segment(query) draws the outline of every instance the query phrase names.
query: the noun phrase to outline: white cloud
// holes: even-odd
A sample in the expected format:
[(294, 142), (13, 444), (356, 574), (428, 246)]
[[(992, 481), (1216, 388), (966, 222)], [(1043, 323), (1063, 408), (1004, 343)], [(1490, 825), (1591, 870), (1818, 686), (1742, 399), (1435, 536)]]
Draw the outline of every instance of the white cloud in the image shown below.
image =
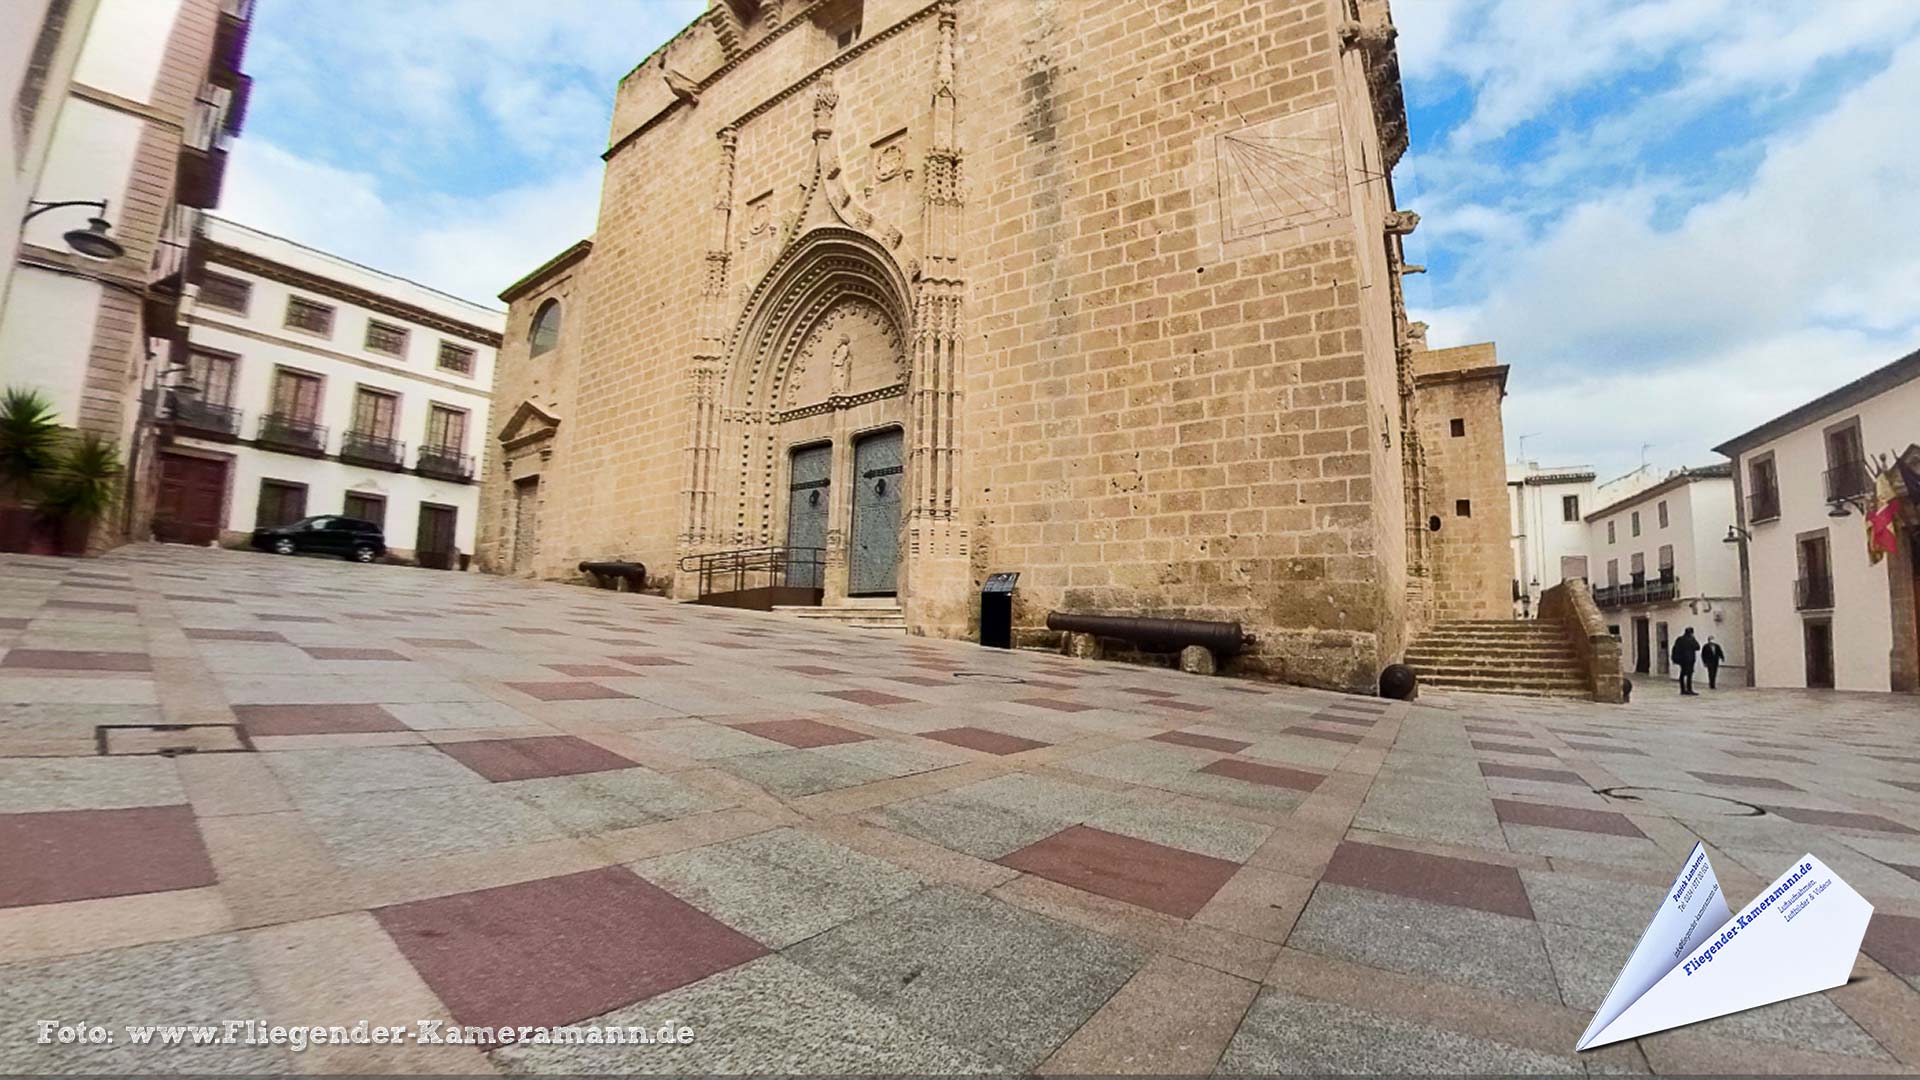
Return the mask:
[(260, 139), (236, 143), (219, 215), (496, 308), (496, 293), (573, 242), (592, 234), (598, 209), (601, 163), (477, 198), (456, 198), (429, 193), (392, 193), (374, 175), (318, 164)]
[[(1712, 445), (1910, 350), (1920, 335), (1920, 252), (1898, 241), (1898, 211), (1920, 185), (1920, 158), (1897, 133), (1910, 127), (1911, 102), (1920, 97), (1920, 41), (1898, 49), (1885, 69), (1847, 93), (1827, 112), (1766, 142), (1762, 161), (1747, 185), (1699, 203), (1669, 228), (1656, 225), (1659, 185), (1650, 183), (1580, 197), (1548, 225), (1515, 242), (1512, 229), (1486, 226), (1473, 262), (1486, 273), (1484, 299), (1432, 312), (1435, 344), (1494, 338), (1512, 369), (1508, 430), (1548, 433), (1530, 444), (1531, 456), (1634, 465), (1641, 441), (1671, 446), (1692, 464)], [(1478, 216), (1497, 225), (1506, 218), (1482, 207)]]
[[(1690, 112), (1737, 95), (1794, 86), (1823, 62), (1903, 40), (1920, 24), (1920, 6), (1909, 0), (1848, 0), (1841, 4), (1807, 3), (1802, 0), (1419, 0), (1395, 8), (1403, 69), (1418, 95), (1427, 83), (1462, 79), (1474, 93), (1472, 113), (1449, 133), (1450, 149), (1463, 153), (1543, 117), (1572, 95), (1614, 82), (1633, 72), (1671, 61), (1684, 73), (1674, 90), (1654, 95), (1634, 117), (1640, 132), (1674, 121), (1678, 109)], [(1621, 86), (1623, 103), (1635, 89), (1630, 83)]]

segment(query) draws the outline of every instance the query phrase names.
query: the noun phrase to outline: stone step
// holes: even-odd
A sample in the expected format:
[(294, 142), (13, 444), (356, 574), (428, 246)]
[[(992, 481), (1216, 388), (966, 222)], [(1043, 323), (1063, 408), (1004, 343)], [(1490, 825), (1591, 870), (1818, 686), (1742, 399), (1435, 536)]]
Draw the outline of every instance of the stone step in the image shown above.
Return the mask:
[(1407, 663), (1418, 673), (1473, 674), (1479, 673), (1507, 675), (1515, 674), (1551, 678), (1569, 677), (1579, 681), (1578, 669), (1567, 665), (1546, 664), (1527, 662), (1473, 662), (1424, 659), (1409, 656)]
[(1442, 626), (1430, 628), (1423, 636), (1481, 640), (1516, 640), (1559, 639), (1565, 636), (1558, 628), (1515, 632), (1500, 631), (1491, 632), (1478, 629), (1449, 627)]
[(1578, 681), (1511, 679), (1494, 676), (1438, 675), (1429, 676), (1422, 673), (1420, 680), (1421, 686), (1436, 689), (1455, 689), (1497, 694), (1584, 698), (1591, 698), (1590, 688)]
[(863, 604), (856, 606), (774, 606), (773, 612), (809, 621), (863, 629), (873, 629), (905, 632), (906, 626), (903, 610), (899, 605), (879, 605)]
[(1548, 670), (1579, 670), (1583, 667), (1575, 658), (1568, 656), (1524, 654), (1504, 655), (1477, 653), (1444, 653), (1415, 648), (1407, 652), (1404, 662), (1410, 666), (1526, 668)]
[(1503, 666), (1521, 666), (1555, 670), (1582, 670), (1584, 666), (1575, 657), (1562, 653), (1526, 651), (1507, 653), (1490, 653), (1475, 651), (1436, 651), (1417, 645), (1408, 650), (1406, 663), (1417, 666), (1422, 663), (1469, 667), (1497, 664)]
[(1483, 635), (1563, 634), (1564, 630), (1558, 623), (1540, 623), (1536, 622), (1501, 624), (1443, 623), (1431, 624), (1428, 630)]
[(1469, 692), (1503, 696), (1563, 700), (1592, 700), (1592, 694), (1586, 690), (1556, 689), (1544, 689), (1517, 686), (1457, 685), (1423, 682), (1422, 687), (1432, 690)]

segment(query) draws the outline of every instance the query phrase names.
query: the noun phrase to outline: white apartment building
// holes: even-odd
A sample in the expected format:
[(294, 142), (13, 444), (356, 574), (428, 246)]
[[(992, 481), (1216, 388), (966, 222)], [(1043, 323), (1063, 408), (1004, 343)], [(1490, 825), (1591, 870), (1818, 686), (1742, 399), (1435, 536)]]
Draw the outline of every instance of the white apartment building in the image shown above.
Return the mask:
[(19, 209), (21, 228), (7, 243), (10, 271), (0, 298), (0, 386), (37, 390), (49, 399), (66, 426), (102, 435), (119, 444), (131, 481), (121, 509), (96, 527), (100, 543), (139, 533), (151, 463), (151, 391), (163, 361), (185, 334), (178, 314), (200, 210), (218, 205), (229, 141), (241, 127), (251, 81), (240, 71), (253, 0), (8, 0), (0, 6), (0, 61), (14, 96), (9, 138), (16, 154), (6, 209)]
[[(1690, 626), (1703, 646), (1712, 637), (1727, 654), (1720, 676), (1723, 684), (1743, 685), (1746, 678), (1746, 608), (1741, 591), (1737, 545), (1725, 542), (1735, 517), (1735, 497), (1730, 465), (1722, 464), (1676, 470), (1664, 479), (1594, 511), (1585, 518), (1593, 567), (1593, 595), (1615, 636), (1621, 638), (1623, 664), (1630, 674), (1670, 676), (1671, 644)], [(1706, 688), (1705, 672), (1700, 672), (1699, 687)]]
[(1744, 540), (1743, 584), (1753, 616), (1751, 649), (1756, 686), (1914, 692), (1920, 682), (1920, 610), (1915, 581), (1920, 555), (1916, 541), (1915, 493), (1909, 492), (1895, 550), (1877, 563), (1870, 558), (1863, 515), (1871, 507), (1880, 454), (1897, 458), (1920, 440), (1920, 352), (1915, 352), (1716, 447), (1731, 459), (1742, 497), (1738, 537)]
[(205, 221), (205, 259), (187, 315), (189, 342), (161, 393), (160, 483), (153, 528), (157, 538), (179, 542), (245, 545), (252, 529), (321, 514), (338, 514), (380, 522), (392, 553), (430, 565), (449, 565), (473, 551), (478, 495), (474, 466), (489, 422), (490, 387), (505, 314), (244, 226), (209, 216)]
[(1514, 614), (1525, 619), (1537, 611), (1541, 594), (1569, 578), (1589, 578), (1588, 532), (1584, 515), (1595, 508), (1595, 471), (1584, 466), (1544, 467), (1533, 461), (1508, 462), (1508, 488), (1514, 564)]

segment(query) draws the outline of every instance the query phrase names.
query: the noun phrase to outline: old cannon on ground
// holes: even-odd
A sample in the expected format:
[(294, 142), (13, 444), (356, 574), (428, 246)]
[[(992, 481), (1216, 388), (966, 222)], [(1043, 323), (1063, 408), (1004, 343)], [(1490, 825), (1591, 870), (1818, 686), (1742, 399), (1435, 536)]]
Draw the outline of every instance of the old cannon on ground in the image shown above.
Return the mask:
[(1086, 615), (1057, 612), (1049, 612), (1046, 623), (1048, 629), (1069, 634), (1069, 644), (1087, 655), (1097, 655), (1097, 639), (1104, 638), (1123, 640), (1146, 652), (1178, 652), (1182, 670), (1211, 675), (1217, 668), (1219, 660), (1239, 653), (1247, 642), (1240, 623), (1203, 620), (1134, 616)]
[(619, 591), (639, 591), (646, 585), (646, 570), (645, 565), (637, 562), (617, 561), (583, 561), (578, 564), (579, 571), (592, 576), (599, 587)]

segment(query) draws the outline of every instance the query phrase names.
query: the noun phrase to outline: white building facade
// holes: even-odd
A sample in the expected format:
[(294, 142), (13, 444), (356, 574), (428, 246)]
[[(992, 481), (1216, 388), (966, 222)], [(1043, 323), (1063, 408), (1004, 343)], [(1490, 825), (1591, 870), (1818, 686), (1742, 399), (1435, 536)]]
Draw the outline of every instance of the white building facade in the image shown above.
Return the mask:
[(0, 19), (0, 60), (15, 91), (11, 138), (19, 168), (7, 194), (25, 224), (8, 244), (10, 273), (0, 296), (0, 386), (36, 390), (50, 401), (62, 425), (116, 442), (130, 477), (120, 506), (95, 528), (96, 542), (107, 543), (142, 533), (153, 462), (151, 405), (158, 373), (185, 340), (179, 309), (198, 231), (198, 213), (219, 203), (229, 141), (242, 125), (251, 82), (241, 69), (253, 0), (9, 0)]
[(1753, 615), (1754, 683), (1759, 686), (1914, 692), (1920, 675), (1920, 600), (1916, 599), (1915, 576), (1920, 563), (1911, 526), (1897, 530), (1897, 548), (1876, 562), (1869, 555), (1863, 514), (1872, 496), (1878, 455), (1897, 456), (1920, 440), (1920, 352), (1916, 352), (1716, 447), (1731, 458), (1741, 495), (1745, 587)]
[(392, 555), (430, 565), (456, 565), (473, 551), (478, 497), (475, 466), (489, 421), (490, 387), (505, 314), (232, 222), (209, 217), (205, 222), (206, 256), (188, 312), (189, 340), (184, 361), (163, 391), (159, 489), (154, 516), (155, 537), (176, 542), (246, 544), (252, 529), (321, 514), (340, 514), (381, 523)]
[[(69, 90), (76, 61), (98, 0), (10, 0), (0, 6), (0, 98), (11, 106), (10, 122), (0, 123), (0, 213), (8, 223), (20, 221), (28, 212), (30, 199), (35, 198), (56, 121)], [(13, 228), (0, 228), (0, 300), (4, 299), (13, 274), (21, 236)]]
[[(1746, 608), (1740, 586), (1738, 546), (1725, 541), (1737, 514), (1730, 466), (1723, 464), (1677, 470), (1661, 481), (1598, 509), (1586, 518), (1592, 562), (1594, 597), (1615, 636), (1622, 639), (1622, 664), (1631, 675), (1672, 676), (1671, 645), (1690, 626), (1703, 646), (1711, 637), (1726, 653), (1720, 676), (1721, 684), (1744, 685), (1746, 678)], [(1708, 685), (1702, 671), (1698, 686)]]
[(1508, 488), (1514, 562), (1515, 599), (1514, 614), (1525, 619), (1537, 611), (1541, 594), (1569, 578), (1590, 578), (1588, 534), (1584, 516), (1595, 508), (1595, 471), (1585, 467), (1542, 467), (1534, 461), (1508, 462)]

